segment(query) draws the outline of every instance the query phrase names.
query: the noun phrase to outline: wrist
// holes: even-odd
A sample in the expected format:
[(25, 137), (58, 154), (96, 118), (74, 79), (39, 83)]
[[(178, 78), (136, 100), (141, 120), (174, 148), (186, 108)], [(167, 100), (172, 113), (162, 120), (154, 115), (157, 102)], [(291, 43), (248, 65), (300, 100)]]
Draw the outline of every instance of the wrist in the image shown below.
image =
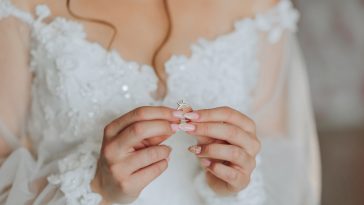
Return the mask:
[(90, 185), (92, 192), (99, 194), (102, 198), (101, 203), (100, 201), (100, 205), (111, 205), (112, 203), (106, 200), (102, 193), (102, 190), (100, 181), (97, 175), (98, 174), (96, 174), (93, 180), (92, 180)]

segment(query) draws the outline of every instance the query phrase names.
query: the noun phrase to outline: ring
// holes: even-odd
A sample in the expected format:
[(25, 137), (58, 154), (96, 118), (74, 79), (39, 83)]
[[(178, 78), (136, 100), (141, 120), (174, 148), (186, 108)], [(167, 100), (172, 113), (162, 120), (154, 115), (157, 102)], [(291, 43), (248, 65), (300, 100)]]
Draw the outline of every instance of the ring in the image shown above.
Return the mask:
[[(177, 109), (178, 110), (182, 111), (184, 113), (192, 112), (193, 110), (191, 106), (189, 104), (185, 103), (183, 99), (181, 101), (180, 99), (177, 103), (178, 106)], [(190, 121), (189, 119), (183, 118), (182, 120), (181, 118), (181, 123), (185, 123)]]

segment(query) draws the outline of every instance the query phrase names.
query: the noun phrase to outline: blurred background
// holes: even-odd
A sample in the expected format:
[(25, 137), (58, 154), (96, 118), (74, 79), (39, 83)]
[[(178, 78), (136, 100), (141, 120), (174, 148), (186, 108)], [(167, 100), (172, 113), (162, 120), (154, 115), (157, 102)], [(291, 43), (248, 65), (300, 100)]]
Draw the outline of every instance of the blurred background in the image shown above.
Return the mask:
[(323, 181), (322, 205), (364, 205), (364, 0), (296, 0), (295, 4), (301, 13), (301, 18), (298, 36), (308, 68), (313, 102), (318, 128), (322, 159)]

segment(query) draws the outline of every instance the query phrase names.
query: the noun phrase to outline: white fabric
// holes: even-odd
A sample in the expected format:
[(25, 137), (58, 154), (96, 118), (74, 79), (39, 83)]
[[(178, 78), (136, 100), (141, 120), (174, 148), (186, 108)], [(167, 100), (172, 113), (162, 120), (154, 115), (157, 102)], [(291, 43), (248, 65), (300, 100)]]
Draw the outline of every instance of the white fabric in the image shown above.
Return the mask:
[[(175, 107), (178, 99), (184, 99), (196, 109), (220, 106), (230, 106), (247, 114), (256, 119), (259, 130), (269, 130), (259, 126), (260, 116), (268, 117), (268, 111), (274, 109), (277, 104), (274, 97), (267, 99), (259, 109), (254, 110), (255, 99), (254, 92), (259, 86), (259, 77), (265, 72), (264, 57), (260, 58), (261, 49), (263, 44), (273, 45), (284, 44), (282, 51), (284, 57), (278, 70), (278, 79), (273, 93), (288, 103), (284, 113), (289, 113), (288, 130), (279, 130), (279, 137), (270, 138), (264, 134), (260, 136), (263, 142), (263, 150), (249, 186), (234, 197), (224, 198), (218, 197), (207, 185), (195, 157), (186, 151), (187, 146), (195, 143), (194, 138), (182, 132), (178, 132), (166, 142), (173, 150), (167, 171), (147, 187), (133, 204), (192, 204), (234, 204), (257, 205), (265, 204), (286, 205), (319, 205), (320, 185), (316, 136), (310, 106), (303, 64), (291, 32), (295, 31), (298, 15), (289, 1), (281, 0), (274, 8), (253, 18), (243, 19), (236, 22), (234, 31), (212, 40), (201, 39), (191, 46), (192, 53), (191, 57), (173, 55), (165, 64), (168, 75), (168, 96), (159, 102), (151, 98), (151, 93), (156, 90), (157, 79), (152, 67), (123, 59), (116, 51), (107, 51), (98, 44), (89, 42), (81, 24), (57, 16), (49, 24), (42, 21), (51, 13), (46, 5), (38, 5), (36, 11), (37, 17), (32, 17), (27, 13), (14, 7), (9, 0), (0, 0), (0, 19), (5, 20), (9, 16), (14, 16), (29, 24), (31, 31), (30, 66), (35, 77), (32, 82), (32, 100), (26, 127), (34, 152), (34, 157), (26, 148), (16, 148), (1, 165), (0, 174), (0, 204), (24, 204), (28, 202), (35, 204), (97, 204), (101, 198), (90, 190), (90, 182), (94, 175), (104, 127), (107, 123), (133, 108), (143, 105), (163, 105)], [(0, 134), (6, 138), (14, 138), (5, 131)], [(187, 78), (185, 72), (194, 74)], [(282, 40), (287, 32), (287, 41)]]

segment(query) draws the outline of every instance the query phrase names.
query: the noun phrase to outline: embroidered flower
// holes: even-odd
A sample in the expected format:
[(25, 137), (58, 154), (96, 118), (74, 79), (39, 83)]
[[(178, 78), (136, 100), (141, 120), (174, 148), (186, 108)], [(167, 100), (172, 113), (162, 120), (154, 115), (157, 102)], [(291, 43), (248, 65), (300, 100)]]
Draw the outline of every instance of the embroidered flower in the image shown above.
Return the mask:
[(50, 10), (48, 6), (44, 4), (41, 4), (36, 6), (36, 10), (35, 12), (38, 18), (38, 21), (40, 21), (47, 17), (51, 14)]

